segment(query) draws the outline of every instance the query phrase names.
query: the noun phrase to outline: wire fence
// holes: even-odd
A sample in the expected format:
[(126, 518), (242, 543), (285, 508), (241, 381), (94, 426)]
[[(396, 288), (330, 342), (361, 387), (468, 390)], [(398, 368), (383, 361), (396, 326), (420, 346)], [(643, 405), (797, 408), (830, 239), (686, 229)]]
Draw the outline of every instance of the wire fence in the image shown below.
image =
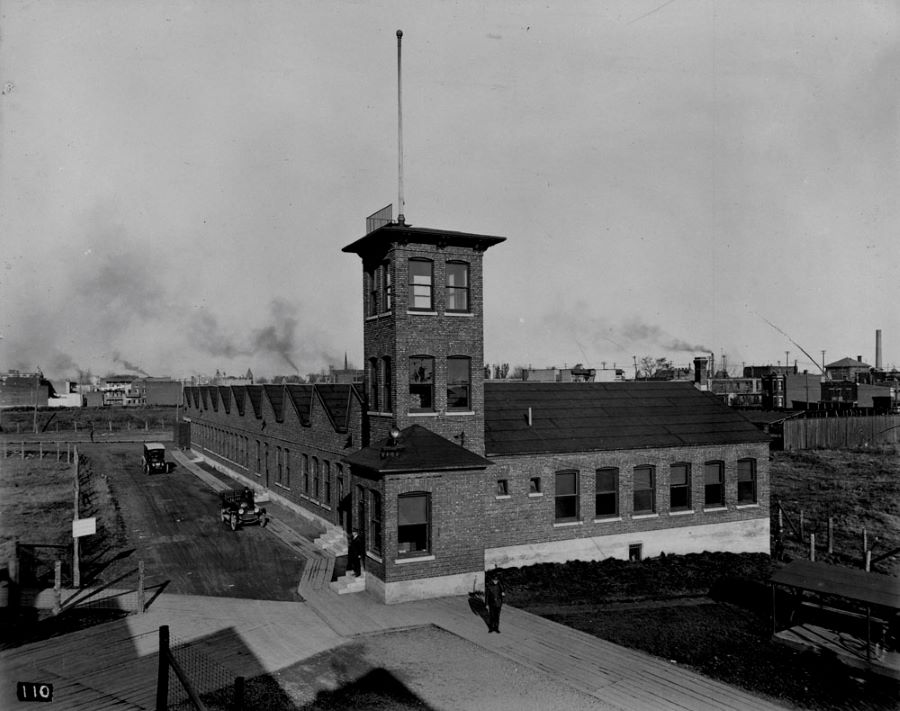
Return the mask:
[(160, 642), (160, 666), (157, 693), (157, 711), (243, 711), (244, 678), (234, 674), (203, 651), (199, 643), (185, 641), (170, 635), (168, 626), (159, 628)]

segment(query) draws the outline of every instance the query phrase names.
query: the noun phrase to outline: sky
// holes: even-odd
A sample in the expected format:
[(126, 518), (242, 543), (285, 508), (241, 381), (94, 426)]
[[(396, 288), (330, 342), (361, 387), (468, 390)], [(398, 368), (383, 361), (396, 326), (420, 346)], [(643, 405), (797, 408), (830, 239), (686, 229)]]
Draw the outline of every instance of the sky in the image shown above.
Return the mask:
[(666, 358), (679, 366), (709, 352), (738, 375), (742, 364), (797, 363), (801, 371), (857, 354), (874, 366), (876, 329), (882, 330), (884, 367), (900, 364), (900, 7), (895, 1), (696, 0), (421, 2), (42, 0), (0, 2), (0, 371), (41, 369), (48, 377), (134, 372), (158, 376), (303, 374), (363, 363), (361, 262), (340, 249), (365, 234), (365, 216), (398, 199), (397, 30), (401, 28), (405, 221), (409, 224), (507, 237), (485, 254), (485, 360), (517, 366), (633, 367), (634, 357)]

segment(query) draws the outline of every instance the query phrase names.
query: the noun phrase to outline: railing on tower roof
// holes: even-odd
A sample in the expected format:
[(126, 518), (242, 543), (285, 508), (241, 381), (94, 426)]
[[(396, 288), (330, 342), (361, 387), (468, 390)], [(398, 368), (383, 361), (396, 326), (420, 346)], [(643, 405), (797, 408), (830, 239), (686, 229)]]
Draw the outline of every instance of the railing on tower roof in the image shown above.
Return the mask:
[(385, 207), (377, 211), (366, 218), (366, 235), (381, 227), (392, 222), (392, 204), (390, 204)]

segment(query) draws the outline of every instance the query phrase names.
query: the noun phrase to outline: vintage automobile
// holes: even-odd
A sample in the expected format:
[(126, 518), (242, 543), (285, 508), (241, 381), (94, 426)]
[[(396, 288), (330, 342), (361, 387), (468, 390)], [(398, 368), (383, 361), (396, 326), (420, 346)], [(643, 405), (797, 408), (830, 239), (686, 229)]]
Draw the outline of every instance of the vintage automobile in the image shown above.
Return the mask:
[(167, 472), (169, 468), (165, 458), (165, 444), (154, 442), (148, 442), (143, 445), (142, 464), (143, 472), (148, 475), (155, 472)]
[(227, 490), (220, 492), (221, 504), (221, 518), (233, 531), (245, 525), (259, 524), (262, 528), (267, 525), (269, 518), (265, 508), (258, 506), (259, 502), (251, 489), (246, 487), (242, 489)]

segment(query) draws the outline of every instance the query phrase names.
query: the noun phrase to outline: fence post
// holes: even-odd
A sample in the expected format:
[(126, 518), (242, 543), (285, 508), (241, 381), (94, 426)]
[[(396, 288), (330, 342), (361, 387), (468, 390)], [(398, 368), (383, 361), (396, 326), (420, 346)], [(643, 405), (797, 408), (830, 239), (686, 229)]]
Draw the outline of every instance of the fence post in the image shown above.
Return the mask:
[(234, 711), (243, 711), (244, 706), (243, 703), (244, 699), (245, 679), (243, 676), (236, 676), (234, 684), (234, 702), (233, 707)]
[(137, 614), (143, 614), (145, 610), (145, 578), (144, 561), (139, 559), (138, 564), (138, 580), (137, 603)]
[(833, 517), (829, 517), (827, 527), (827, 551), (829, 555), (833, 554)]
[(25, 458), (25, 441), (23, 440), (21, 444), (21, 459), (24, 460)]
[(159, 661), (157, 682), (156, 705), (156, 711), (167, 711), (168, 703), (169, 635), (169, 628), (166, 624), (159, 627)]
[(61, 593), (62, 575), (62, 562), (56, 559), (54, 569), (54, 591), (53, 614), (58, 615), (61, 611), (61, 601), (62, 597)]
[(810, 532), (810, 544), (809, 542), (810, 550), (810, 561), (815, 562), (815, 534)]
[[(73, 537), (73, 585), (75, 589), (80, 589), (80, 560), (79, 537)], [(80, 517), (79, 510), (79, 501), (80, 497), (79, 482), (79, 465), (76, 448), (76, 453), (74, 469), (74, 519), (76, 520)]]
[(867, 550), (865, 554), (865, 570), (866, 572), (870, 572), (871, 568), (871, 551)]
[(801, 541), (805, 538), (804, 519), (804, 514), (803, 509), (800, 509), (799, 514), (799, 534)]
[(862, 549), (864, 560), (868, 550), (867, 531), (865, 527), (863, 527), (862, 534)]

